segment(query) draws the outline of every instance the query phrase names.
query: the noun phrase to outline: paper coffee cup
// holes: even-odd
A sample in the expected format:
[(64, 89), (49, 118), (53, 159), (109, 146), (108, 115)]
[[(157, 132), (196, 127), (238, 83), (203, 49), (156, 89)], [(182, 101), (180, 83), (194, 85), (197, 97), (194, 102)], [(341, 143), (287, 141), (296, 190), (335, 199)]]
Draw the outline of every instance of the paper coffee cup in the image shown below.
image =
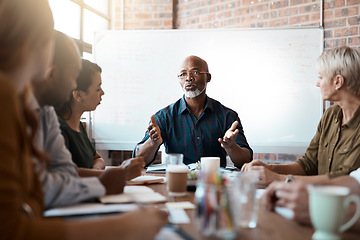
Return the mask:
[(201, 170), (203, 174), (213, 173), (217, 173), (219, 171), (220, 165), (220, 158), (218, 157), (201, 157)]

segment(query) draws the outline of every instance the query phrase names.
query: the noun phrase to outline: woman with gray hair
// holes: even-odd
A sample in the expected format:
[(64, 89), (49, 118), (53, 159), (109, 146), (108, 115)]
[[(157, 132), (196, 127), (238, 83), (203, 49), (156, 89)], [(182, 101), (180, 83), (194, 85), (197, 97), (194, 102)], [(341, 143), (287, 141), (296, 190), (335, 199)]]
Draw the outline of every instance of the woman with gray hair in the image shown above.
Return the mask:
[(316, 86), (320, 88), (321, 94), (324, 101), (332, 101), (334, 105), (327, 109), (320, 121), (315, 135), (311, 141), (303, 157), (290, 164), (265, 164), (258, 160), (256, 160), (243, 166), (242, 171), (247, 171), (252, 170), (260, 172), (259, 187), (265, 187), (270, 183), (276, 180), (283, 181), (293, 175), (297, 175), (293, 179), (311, 183), (318, 183), (325, 182), (332, 178), (343, 175), (346, 175), (360, 167), (360, 73), (360, 53), (358, 49), (343, 46), (333, 49), (325, 50), (318, 59), (317, 64), (317, 68), (319, 76)]

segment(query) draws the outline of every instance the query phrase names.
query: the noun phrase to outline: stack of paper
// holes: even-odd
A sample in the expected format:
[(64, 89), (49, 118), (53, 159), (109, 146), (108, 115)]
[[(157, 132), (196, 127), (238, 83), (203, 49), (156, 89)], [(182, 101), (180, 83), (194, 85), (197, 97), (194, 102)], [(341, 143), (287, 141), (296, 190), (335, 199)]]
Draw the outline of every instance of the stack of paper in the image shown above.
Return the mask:
[(127, 185), (143, 185), (155, 183), (163, 183), (165, 179), (165, 177), (154, 176), (150, 176), (146, 175), (144, 176), (140, 176), (130, 180), (131, 181), (127, 181)]
[(108, 195), (100, 198), (101, 203), (128, 203), (132, 202), (141, 203), (153, 203), (164, 202), (167, 200), (166, 197), (156, 192), (150, 188), (145, 186), (125, 186), (124, 191), (124, 193), (115, 195)]

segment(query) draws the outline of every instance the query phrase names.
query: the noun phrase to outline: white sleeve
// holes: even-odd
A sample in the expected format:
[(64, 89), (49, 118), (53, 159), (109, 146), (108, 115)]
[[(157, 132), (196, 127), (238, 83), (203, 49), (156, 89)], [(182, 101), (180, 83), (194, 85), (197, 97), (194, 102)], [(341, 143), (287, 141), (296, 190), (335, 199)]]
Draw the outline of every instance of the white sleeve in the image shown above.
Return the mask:
[(355, 178), (359, 183), (360, 185), (360, 168), (359, 168), (356, 170), (351, 172), (350, 175), (350, 176)]
[(50, 156), (50, 160), (46, 169), (41, 172), (41, 178), (43, 185), (45, 205), (46, 209), (50, 208), (75, 204), (84, 201), (96, 198), (105, 195), (106, 190), (97, 177), (85, 178), (79, 178), (77, 167), (72, 161), (71, 154), (65, 145), (63, 136), (62, 136), (57, 116), (53, 107), (46, 107), (41, 108), (40, 117), (40, 127), (39, 131), (42, 136), (40, 139), (42, 147)]

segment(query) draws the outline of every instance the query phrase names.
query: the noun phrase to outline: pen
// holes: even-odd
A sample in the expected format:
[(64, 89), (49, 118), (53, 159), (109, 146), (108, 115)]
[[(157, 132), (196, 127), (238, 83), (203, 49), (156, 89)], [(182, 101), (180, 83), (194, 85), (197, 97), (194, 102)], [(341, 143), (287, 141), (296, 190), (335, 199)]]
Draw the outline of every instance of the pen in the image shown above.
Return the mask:
[(136, 145), (135, 153), (135, 157), (138, 157), (140, 155), (139, 152), (139, 145)]

